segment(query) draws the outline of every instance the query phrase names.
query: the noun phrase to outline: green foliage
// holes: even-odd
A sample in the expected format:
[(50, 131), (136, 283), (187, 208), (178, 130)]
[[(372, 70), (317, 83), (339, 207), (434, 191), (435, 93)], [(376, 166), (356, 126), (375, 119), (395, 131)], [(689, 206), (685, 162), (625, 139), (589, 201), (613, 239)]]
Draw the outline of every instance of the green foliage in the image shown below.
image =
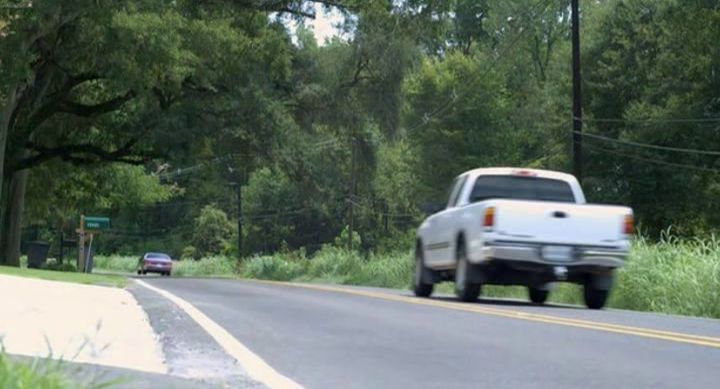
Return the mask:
[[(109, 215), (114, 228), (97, 239), (99, 251), (137, 255), (146, 250), (167, 251), (177, 257), (198, 257), (235, 251), (236, 188), (228, 183), (242, 184), (243, 256), (303, 248), (312, 254), (344, 233), (352, 205), (354, 229), (362, 239), (355, 244), (363, 254), (401, 251), (422, 217), (417, 208), (424, 203), (442, 201), (449, 182), (461, 171), (482, 166), (524, 166), (569, 171), (571, 108), (569, 8), (561, 2), (481, 0), (376, 2), (351, 0), (334, 3), (347, 10), (348, 40), (336, 38), (320, 45), (301, 22), (294, 44), (284, 17), (272, 12), (302, 10), (304, 1), (274, 1), (260, 6), (250, 2), (77, 1), (67, 4), (56, 1), (35, 2), (31, 8), (0, 8), (0, 120), (0, 132), (2, 173), (29, 163), (30, 177), (26, 192), (25, 225), (38, 225), (58, 237), (58, 228), (72, 236), (79, 213)], [(623, 141), (706, 150), (720, 150), (715, 122), (679, 121), (675, 118), (719, 118), (720, 12), (714, 2), (679, 2), (675, 0), (611, 0), (583, 3), (584, 131)], [(711, 236), (720, 225), (720, 182), (716, 173), (656, 163), (678, 163), (718, 170), (714, 156), (656, 150), (586, 137), (584, 186), (589, 201), (630, 205), (647, 232), (655, 238), (669, 225), (681, 237)], [(198, 234), (198, 222), (209, 217), (205, 204), (232, 217), (206, 222), (215, 230)], [(14, 208), (5, 192), (1, 193), (0, 215)], [(116, 158), (139, 166), (103, 163)], [(10, 187), (6, 176), (0, 188)]]
[(158, 177), (150, 174), (143, 167), (119, 164), (98, 166), (93, 168), (77, 169), (70, 168), (60, 163), (49, 163), (33, 170), (28, 187), (27, 200), (27, 218), (30, 223), (47, 223), (52, 226), (58, 222), (63, 224), (78, 217), (78, 209), (132, 209), (167, 201), (176, 196), (181, 194), (182, 190), (174, 186), (160, 183)]
[[(231, 258), (220, 256), (213, 256), (204, 258), (186, 259), (178, 261), (173, 261), (173, 267), (172, 271), (174, 276), (232, 276), (236, 271), (237, 260)], [(99, 270), (132, 273), (137, 270), (138, 262), (138, 257), (113, 255), (111, 256), (99, 256), (95, 257), (95, 269)]]
[(105, 270), (109, 270), (122, 272), (133, 273), (138, 269), (139, 261), (141, 254), (137, 256), (109, 255), (109, 256), (98, 255), (93, 258), (94, 262), (94, 269)]
[(237, 260), (235, 259), (221, 256), (212, 256), (197, 260), (187, 260), (175, 261), (173, 264), (173, 276), (231, 276), (236, 273)]
[(69, 262), (65, 262), (61, 264), (55, 261), (49, 262), (44, 263), (42, 267), (43, 270), (47, 270), (67, 272), (76, 272), (77, 270), (74, 264)]
[(197, 253), (197, 249), (193, 246), (187, 246), (182, 250), (181, 257), (179, 257), (183, 260), (193, 260), (198, 256)]
[(201, 257), (220, 254), (229, 249), (230, 245), (229, 240), (232, 236), (234, 226), (223, 211), (212, 205), (207, 205), (201, 211), (199, 216), (195, 219), (193, 235), (193, 244), (197, 251), (197, 255)]
[[(720, 62), (720, 50), (713, 43), (720, 32), (720, 11), (715, 5), (705, 2), (684, 3), (670, 0), (654, 1), (635, 1), (615, 0), (603, 4), (592, 10), (588, 44), (584, 61), (595, 64), (588, 74), (586, 94), (589, 117), (628, 119), (620, 122), (587, 122), (589, 131), (624, 141), (693, 149), (718, 150), (720, 146), (717, 137), (708, 136), (714, 124), (689, 121), (673, 121), (678, 118), (710, 118), (720, 116), (720, 105), (716, 91), (720, 84), (718, 77), (712, 75)], [(679, 163), (703, 167), (717, 167), (714, 158), (697, 154), (679, 153), (619, 145), (609, 142), (594, 140), (589, 142), (590, 175), (593, 180), (589, 192), (590, 200), (630, 204), (647, 230), (655, 236), (670, 225), (682, 236), (709, 235), (718, 226), (717, 191), (717, 175), (688, 168), (670, 168), (662, 163)], [(648, 163), (642, 159), (660, 162)]]
[(278, 260), (279, 256), (258, 256), (247, 259), (242, 265), (241, 276), (248, 278), (253, 278), (269, 280), (286, 281), (293, 280), (303, 275), (306, 270), (307, 264), (305, 259), (297, 260), (289, 260), (285, 258)]
[(5, 354), (4, 349), (0, 351), (0, 388), (7, 389), (33, 389), (37, 388), (50, 389), (61, 389), (80, 388), (80, 386), (72, 383), (63, 374), (59, 363), (49, 360), (35, 360), (30, 363), (13, 361)]
[(248, 183), (243, 189), (243, 217), (246, 222), (244, 230), (244, 241), (249, 252), (273, 251), (279, 250), (281, 242), (291, 239), (295, 233), (295, 229), (293, 223), (287, 223), (288, 217), (298, 206), (297, 191), (292, 185), (287, 175), (280, 171), (267, 168), (261, 168), (253, 173), (250, 177)]
[[(479, 73), (477, 69), (488, 59), (480, 55), (470, 57), (457, 53), (452, 53), (444, 59), (425, 59), (416, 73), (407, 80), (405, 88), (408, 101), (412, 109), (408, 114), (408, 122), (414, 127), (411, 139), (417, 159), (415, 170), (418, 191), (422, 198), (441, 198), (453, 177), (467, 169), (485, 166), (514, 164), (518, 159), (515, 153), (518, 148), (514, 146), (520, 141), (515, 134), (502, 130), (508, 115), (508, 95), (501, 76), (491, 73)], [(436, 110), (438, 104), (454, 104), (453, 109), (445, 115), (425, 116)]]
[[(347, 244), (349, 239), (349, 226), (345, 226), (345, 228), (341, 231), (340, 235), (336, 237), (334, 241), (335, 247), (342, 248), (347, 248)], [(354, 229), (352, 237), (352, 244), (353, 248), (357, 248), (361, 247), (362, 239), (359, 233)]]
[(634, 310), (653, 311), (692, 316), (720, 317), (720, 252), (720, 241), (714, 238), (707, 240), (692, 240), (684, 241), (666, 235), (659, 243), (653, 244), (641, 239), (634, 247), (633, 254), (624, 269), (619, 272), (617, 283), (610, 302), (611, 306)]
[(415, 189), (419, 183), (414, 168), (418, 163), (408, 141), (401, 140), (397, 142), (383, 142), (378, 149), (378, 166), (375, 178), (373, 182), (374, 190), (378, 197), (384, 200), (387, 206), (385, 211), (394, 214), (406, 214), (414, 212), (419, 199)]

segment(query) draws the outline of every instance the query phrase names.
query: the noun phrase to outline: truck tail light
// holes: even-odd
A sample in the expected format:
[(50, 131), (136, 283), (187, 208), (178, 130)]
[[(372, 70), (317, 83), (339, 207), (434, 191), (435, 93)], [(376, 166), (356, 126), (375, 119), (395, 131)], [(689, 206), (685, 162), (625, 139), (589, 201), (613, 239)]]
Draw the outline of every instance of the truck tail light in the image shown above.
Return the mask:
[(494, 226), (495, 222), (495, 208), (493, 207), (487, 207), (484, 212), (483, 226), (487, 228), (491, 228)]
[(633, 234), (634, 226), (634, 220), (632, 215), (626, 215), (624, 218), (623, 226), (623, 230), (624, 234), (629, 235)]

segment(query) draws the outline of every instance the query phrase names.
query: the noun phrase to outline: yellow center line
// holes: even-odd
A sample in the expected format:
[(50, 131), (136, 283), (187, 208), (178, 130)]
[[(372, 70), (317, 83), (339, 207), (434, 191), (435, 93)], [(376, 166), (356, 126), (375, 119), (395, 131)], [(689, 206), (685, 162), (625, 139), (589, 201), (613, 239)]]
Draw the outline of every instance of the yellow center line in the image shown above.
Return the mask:
[(720, 348), (720, 338), (667, 331), (585, 320), (576, 319), (504, 309), (500, 309), (471, 304), (419, 298), (409, 296), (364, 290), (338, 287), (326, 285), (306, 284), (258, 280), (248, 280), (257, 283), (339, 293), (398, 302), (437, 307), (442, 308), (529, 321), (573, 327), (642, 337), (716, 348)]

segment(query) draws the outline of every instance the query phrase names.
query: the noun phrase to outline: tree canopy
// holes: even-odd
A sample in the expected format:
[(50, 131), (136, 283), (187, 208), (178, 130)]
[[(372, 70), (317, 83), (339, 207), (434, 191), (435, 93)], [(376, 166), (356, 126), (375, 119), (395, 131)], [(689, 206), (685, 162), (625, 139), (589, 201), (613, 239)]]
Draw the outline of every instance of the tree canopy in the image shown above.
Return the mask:
[[(145, 0), (1, 1), (0, 10), (0, 263), (17, 264), (24, 230), (41, 231), (47, 239), (61, 230), (71, 235), (81, 213), (102, 213), (113, 217), (113, 228), (103, 239), (100, 250), (133, 252), (148, 248), (179, 252), (194, 242), (198, 251), (219, 252), (237, 244), (229, 223), (240, 213), (245, 254), (291, 248), (315, 249), (353, 228), (364, 250), (381, 250), (416, 226), (424, 203), (442, 201), (450, 181), (463, 170), (484, 166), (524, 166), (569, 171), (572, 132), (569, 9), (566, 1), (363, 1)], [(682, 236), (712, 234), (720, 226), (716, 198), (720, 191), (720, 96), (720, 48), (715, 44), (720, 32), (720, 7), (714, 2), (681, 3), (673, 0), (607, 0), (581, 3), (585, 163), (584, 187), (590, 201), (632, 205), (644, 233), (654, 236), (671, 226)], [(345, 37), (318, 43), (308, 22), (321, 6), (344, 15)], [(207, 244), (196, 234), (198, 220), (218, 220), (221, 239)], [(238, 212), (237, 185), (241, 185), (242, 210)]]

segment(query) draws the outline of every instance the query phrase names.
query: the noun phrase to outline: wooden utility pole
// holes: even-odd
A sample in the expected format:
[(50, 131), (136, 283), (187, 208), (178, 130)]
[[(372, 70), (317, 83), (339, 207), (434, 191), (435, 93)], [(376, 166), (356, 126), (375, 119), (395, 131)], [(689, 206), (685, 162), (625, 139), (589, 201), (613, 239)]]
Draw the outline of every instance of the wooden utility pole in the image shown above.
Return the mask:
[(583, 172), (582, 143), (583, 138), (582, 131), (582, 110), (581, 77), (580, 54), (579, 11), (578, 0), (571, 0), (572, 24), (572, 58), (573, 80), (573, 172), (578, 181), (582, 182)]
[(238, 243), (238, 255), (241, 259), (243, 255), (243, 245), (242, 238), (243, 240), (242, 225), (242, 187), (241, 182), (238, 181), (235, 186), (236, 188), (237, 213), (238, 240), (237, 245)]
[(238, 247), (238, 257), (242, 259), (243, 251), (242, 214), (242, 184), (246, 181), (247, 173), (246, 166), (244, 166), (242, 178), (235, 168), (228, 162), (227, 167), (228, 171), (232, 180), (228, 185), (235, 188), (236, 192), (237, 211), (236, 215), (238, 231), (238, 239), (237, 243)]
[(85, 222), (85, 216), (81, 214), (80, 219), (80, 225), (77, 231), (78, 235), (78, 256), (77, 271), (83, 273), (85, 272), (85, 228), (84, 230)]
[(349, 199), (349, 215), (348, 238), (347, 246), (349, 251), (353, 251), (353, 242), (354, 220), (354, 205), (356, 194), (356, 139), (354, 134), (351, 139), (351, 179)]

